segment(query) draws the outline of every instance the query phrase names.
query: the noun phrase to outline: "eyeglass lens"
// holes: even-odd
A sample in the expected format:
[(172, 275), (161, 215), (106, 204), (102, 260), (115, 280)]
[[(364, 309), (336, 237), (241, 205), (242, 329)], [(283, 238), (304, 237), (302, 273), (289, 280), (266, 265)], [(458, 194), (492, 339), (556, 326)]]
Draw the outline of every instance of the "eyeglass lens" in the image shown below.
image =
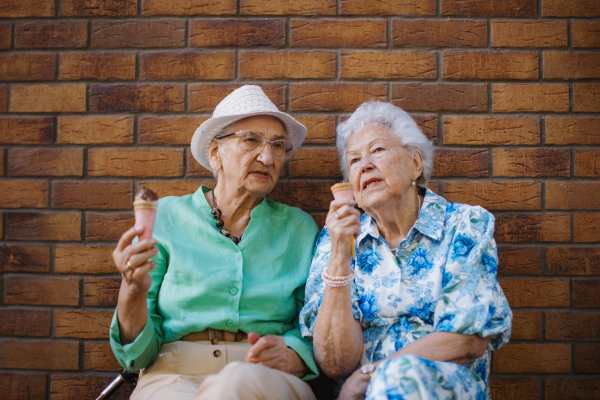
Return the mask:
[(267, 142), (271, 144), (271, 147), (274, 155), (280, 157), (284, 156), (285, 154), (293, 149), (293, 144), (287, 140), (279, 139), (281, 140), (268, 141), (260, 134), (256, 132), (248, 131), (239, 132), (240, 136), (241, 144), (244, 149), (248, 151), (253, 151), (260, 147), (262, 149)]

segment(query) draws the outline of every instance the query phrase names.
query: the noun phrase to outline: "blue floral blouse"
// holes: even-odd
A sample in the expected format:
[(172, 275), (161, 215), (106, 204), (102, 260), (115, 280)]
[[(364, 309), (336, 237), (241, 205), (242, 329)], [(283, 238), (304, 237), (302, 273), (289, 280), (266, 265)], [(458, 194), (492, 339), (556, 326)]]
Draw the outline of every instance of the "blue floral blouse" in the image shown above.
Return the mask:
[[(351, 266), (357, 272), (352, 287), (352, 304), (354, 316), (362, 325), (364, 340), (362, 364), (376, 361), (389, 356), (406, 345), (436, 331), (442, 331), (491, 337), (489, 347), (481, 358), (469, 362), (464, 365), (481, 378), (487, 385), (490, 365), (490, 351), (498, 349), (510, 340), (512, 313), (502, 290), (496, 279), (497, 265), (497, 249), (493, 238), (494, 216), (482, 208), (449, 202), (427, 189), (422, 207), (415, 223), (404, 240), (399, 243), (394, 255), (378, 231), (375, 219), (367, 214), (362, 215), (360, 234), (357, 238), (357, 262)], [(306, 303), (300, 314), (301, 331), (304, 337), (312, 339), (315, 323), (325, 290), (320, 274), (329, 265), (331, 246), (329, 234), (326, 227), (321, 233), (315, 247), (309, 278), (306, 285)]]

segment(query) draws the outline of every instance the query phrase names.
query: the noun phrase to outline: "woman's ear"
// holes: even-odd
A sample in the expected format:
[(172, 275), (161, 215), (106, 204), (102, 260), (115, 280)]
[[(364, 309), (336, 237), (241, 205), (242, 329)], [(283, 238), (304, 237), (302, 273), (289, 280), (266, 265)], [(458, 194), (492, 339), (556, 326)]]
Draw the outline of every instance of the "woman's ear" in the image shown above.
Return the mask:
[(219, 154), (218, 147), (218, 140), (214, 139), (213, 139), (210, 144), (209, 151), (209, 161), (210, 165), (213, 170), (218, 172), (221, 169), (222, 165), (221, 155)]
[(423, 158), (421, 153), (417, 150), (413, 150), (412, 154), (413, 158), (412, 169), (412, 180), (415, 181), (421, 176), (423, 168)]

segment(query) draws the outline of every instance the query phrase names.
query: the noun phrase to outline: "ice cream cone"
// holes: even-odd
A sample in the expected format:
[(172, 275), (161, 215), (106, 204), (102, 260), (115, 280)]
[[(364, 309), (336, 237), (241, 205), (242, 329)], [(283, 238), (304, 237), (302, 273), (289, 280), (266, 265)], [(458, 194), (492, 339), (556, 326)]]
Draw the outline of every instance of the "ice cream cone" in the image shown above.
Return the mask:
[(144, 227), (144, 231), (139, 236), (139, 241), (146, 239), (152, 238), (158, 204), (158, 196), (152, 191), (143, 187), (142, 187), (136, 196), (133, 205), (136, 225)]

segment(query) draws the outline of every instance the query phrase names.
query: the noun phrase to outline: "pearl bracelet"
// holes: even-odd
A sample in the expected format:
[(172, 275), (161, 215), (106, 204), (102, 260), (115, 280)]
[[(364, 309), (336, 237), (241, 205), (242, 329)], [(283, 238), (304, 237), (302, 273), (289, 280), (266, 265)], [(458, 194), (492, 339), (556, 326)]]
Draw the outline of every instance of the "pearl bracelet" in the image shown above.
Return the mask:
[(346, 286), (352, 282), (353, 282), (355, 276), (355, 272), (353, 270), (348, 276), (333, 276), (329, 274), (324, 270), (321, 276), (323, 281), (327, 286), (334, 287), (341, 287)]

